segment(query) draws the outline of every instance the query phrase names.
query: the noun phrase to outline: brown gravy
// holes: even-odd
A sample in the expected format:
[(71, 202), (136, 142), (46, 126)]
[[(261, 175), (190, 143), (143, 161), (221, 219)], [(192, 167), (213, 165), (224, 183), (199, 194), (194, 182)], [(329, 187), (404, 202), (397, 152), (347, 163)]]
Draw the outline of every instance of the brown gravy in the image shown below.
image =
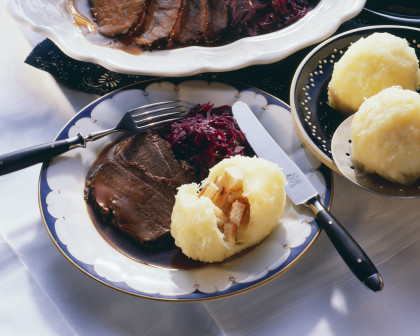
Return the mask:
[(182, 253), (181, 249), (173, 244), (165, 249), (144, 249), (133, 239), (119, 230), (112, 226), (102, 222), (90, 205), (87, 204), (88, 212), (96, 228), (101, 235), (112, 247), (128, 257), (138, 262), (149, 265), (159, 267), (175, 269), (181, 269), (185, 270), (203, 267), (205, 264), (201, 262), (190, 259)]
[[(174, 243), (172, 239), (165, 248), (142, 248), (139, 243), (127, 234), (109, 224), (104, 222), (94, 210), (92, 206), (87, 202), (87, 209), (93, 223), (100, 234), (112, 247), (130, 258), (142, 263), (159, 267), (178, 269), (191, 269), (203, 266), (205, 264), (198, 261), (193, 260), (184, 255), (180, 249)], [(90, 169), (88, 175), (89, 176), (102, 164), (110, 160), (113, 152), (118, 144), (127, 137), (123, 136), (118, 138), (104, 148), (100, 153)]]
[[(90, 202), (86, 202), (87, 209), (93, 224), (99, 233), (108, 244), (121, 253), (134, 260), (140, 263), (157, 267), (185, 270), (195, 269), (203, 267), (209, 264), (191, 259), (182, 253), (181, 249), (174, 244), (173, 239), (164, 247), (154, 248), (144, 248), (134, 239), (114, 226), (104, 222), (89, 203)], [(107, 146), (103, 148), (92, 165), (88, 173), (88, 177), (102, 164), (112, 159), (113, 152), (117, 146), (122, 140), (126, 139), (127, 135), (117, 138)], [(233, 256), (227, 260), (233, 260), (242, 256), (255, 247), (251, 247)]]

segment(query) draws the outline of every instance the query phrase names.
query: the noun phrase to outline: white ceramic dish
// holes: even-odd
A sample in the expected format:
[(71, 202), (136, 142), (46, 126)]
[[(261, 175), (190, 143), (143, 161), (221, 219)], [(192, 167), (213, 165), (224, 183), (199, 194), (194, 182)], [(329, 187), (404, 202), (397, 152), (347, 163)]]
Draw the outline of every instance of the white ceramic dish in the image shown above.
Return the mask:
[[(258, 286), (275, 277), (292, 266), (314, 242), (319, 233), (319, 229), (308, 208), (292, 206), (288, 201), (281, 226), (259, 245), (222, 263), (203, 265), (199, 267), (180, 267), (174, 261), (178, 254), (143, 254), (138, 246), (125, 246), (127, 239), (121, 238), (111, 241), (91, 219), (84, 198), (84, 185), (88, 170), (102, 148), (110, 141), (110, 136), (90, 144), (84, 149), (77, 149), (53, 160), (42, 167), (39, 192), (40, 206), (45, 225), (54, 243), (68, 260), (91, 277), (115, 289), (135, 295), (152, 299), (189, 301), (213, 299), (239, 293)], [(295, 135), (289, 107), (277, 99), (258, 90), (237, 84), (201, 81), (150, 81), (133, 85), (106, 95), (80, 111), (61, 131), (57, 139), (66, 138), (80, 133), (85, 134), (114, 125), (120, 118), (124, 111), (146, 103), (178, 98), (193, 104), (211, 102), (218, 106), (226, 104), (232, 105), (237, 100), (246, 101), (271, 134), (303, 170), (314, 184), (322, 196), (327, 207), (331, 206), (331, 195), (332, 177), (330, 172), (302, 146)]]
[(176, 50), (145, 52), (140, 55), (132, 55), (119, 50), (93, 44), (87, 40), (76, 25), (72, 16), (67, 9), (67, 0), (9, 0), (8, 7), (11, 14), (19, 21), (49, 38), (65, 53), (74, 59), (97, 63), (112, 71), (123, 73), (164, 76), (183, 76), (206, 72), (217, 72), (237, 69), (254, 64), (265, 64), (278, 61), (298, 50), (321, 41), (334, 33), (341, 23), (357, 15), (363, 8), (366, 0), (321, 0), (317, 7), (295, 23), (279, 31), (260, 36), (245, 38), (221, 47), (189, 47)]

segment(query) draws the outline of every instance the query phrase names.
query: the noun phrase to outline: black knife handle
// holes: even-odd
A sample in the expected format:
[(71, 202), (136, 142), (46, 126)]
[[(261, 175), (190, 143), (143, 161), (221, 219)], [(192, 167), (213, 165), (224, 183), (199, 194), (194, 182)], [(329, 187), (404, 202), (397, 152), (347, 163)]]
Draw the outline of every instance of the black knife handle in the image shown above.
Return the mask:
[(35, 164), (47, 161), (56, 156), (64, 153), (71, 149), (85, 145), (85, 139), (80, 133), (78, 136), (68, 139), (56, 141), (53, 142), (35, 146), (9, 153), (0, 156), (0, 176), (31, 166)]
[(331, 213), (323, 206), (319, 200), (319, 197), (315, 197), (307, 202), (308, 205), (316, 215), (317, 222), (326, 233), (341, 256), (348, 266), (359, 280), (363, 282), (368, 288), (375, 292), (381, 291), (383, 287), (383, 280), (376, 268), (369, 258), (359, 245)]

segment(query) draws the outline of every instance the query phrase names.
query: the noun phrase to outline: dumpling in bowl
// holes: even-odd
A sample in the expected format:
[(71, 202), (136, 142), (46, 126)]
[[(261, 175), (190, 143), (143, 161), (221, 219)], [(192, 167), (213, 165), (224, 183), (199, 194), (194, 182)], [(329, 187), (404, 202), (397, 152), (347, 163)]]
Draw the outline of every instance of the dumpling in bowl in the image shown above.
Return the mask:
[(392, 87), (386, 89), (366, 100), (355, 115), (352, 124), (352, 157), (353, 161), (363, 167), (364, 171), (375, 173), (390, 181), (402, 184), (410, 184), (420, 178), (420, 94), (410, 90), (404, 90), (399, 87)]
[(175, 240), (175, 244), (181, 248), (183, 253), (193, 259), (205, 262), (216, 262), (221, 261), (244, 249), (260, 242), (276, 228), (283, 213), (286, 198), (284, 189), (285, 179), (281, 170), (277, 165), (261, 158), (237, 156), (223, 160), (211, 169), (208, 178), (203, 181), (201, 191), (198, 185), (193, 183), (181, 186), (178, 191), (171, 219), (171, 233)]
[(349, 115), (355, 113), (363, 102), (365, 98), (369, 98), (384, 89), (393, 86), (400, 86), (404, 89), (416, 91), (419, 87), (420, 83), (420, 77), (419, 62), (416, 56), (414, 49), (409, 46), (406, 40), (388, 33), (374, 33), (366, 38), (362, 38), (351, 45), (339, 61), (335, 64), (328, 90), (328, 97), (330, 106), (335, 109), (345, 114)]

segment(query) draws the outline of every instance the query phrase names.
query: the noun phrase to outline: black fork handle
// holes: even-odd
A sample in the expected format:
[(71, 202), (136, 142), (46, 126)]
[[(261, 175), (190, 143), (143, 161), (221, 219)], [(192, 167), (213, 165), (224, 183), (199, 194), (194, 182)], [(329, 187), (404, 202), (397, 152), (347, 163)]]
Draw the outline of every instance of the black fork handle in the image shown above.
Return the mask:
[(52, 142), (31, 147), (6, 154), (0, 156), (0, 176), (31, 166), (35, 164), (47, 161), (56, 156), (64, 153), (76, 147), (85, 147), (85, 139), (80, 133), (76, 137)]

